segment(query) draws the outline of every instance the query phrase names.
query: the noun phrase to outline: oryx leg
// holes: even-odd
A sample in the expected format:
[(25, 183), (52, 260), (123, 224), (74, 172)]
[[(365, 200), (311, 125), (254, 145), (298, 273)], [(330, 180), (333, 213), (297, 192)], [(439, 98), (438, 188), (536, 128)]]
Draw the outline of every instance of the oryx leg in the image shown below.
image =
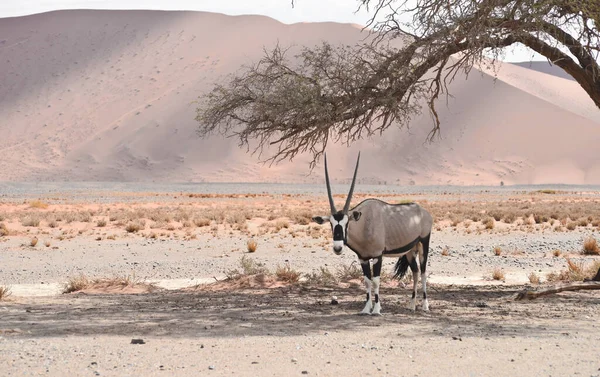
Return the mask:
[(376, 315), (380, 315), (381, 307), (380, 299), (379, 294), (380, 280), (380, 276), (382, 264), (382, 259), (381, 255), (377, 260), (373, 267), (373, 279), (374, 297), (375, 303), (373, 309), (372, 314)]
[(416, 308), (416, 296), (417, 292), (418, 280), (419, 276), (418, 271), (419, 270), (414, 250), (411, 250), (406, 256), (408, 260), (410, 269), (411, 269), (413, 280), (413, 288), (412, 297), (409, 305), (409, 309), (414, 311)]
[(361, 265), (363, 272), (365, 285), (367, 293), (366, 298), (366, 302), (364, 307), (360, 314), (367, 315), (365, 314), (370, 314), (373, 306), (371, 298), (371, 291), (372, 285), (370, 260), (361, 260)]
[(419, 257), (421, 277), (422, 286), (423, 294), (423, 298), (422, 309), (428, 312), (429, 308), (427, 297), (427, 291), (426, 287), (427, 279), (426, 268), (428, 256), (429, 246), (429, 241), (430, 237), (428, 236), (420, 242), (418, 246)]

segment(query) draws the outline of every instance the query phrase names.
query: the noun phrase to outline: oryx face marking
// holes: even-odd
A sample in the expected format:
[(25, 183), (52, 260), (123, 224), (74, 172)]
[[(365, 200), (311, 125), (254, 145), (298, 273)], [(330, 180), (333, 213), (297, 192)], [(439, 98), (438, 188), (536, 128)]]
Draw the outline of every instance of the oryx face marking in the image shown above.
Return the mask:
[(333, 250), (335, 254), (339, 255), (342, 253), (343, 247), (347, 240), (347, 232), (349, 220), (348, 216), (341, 212), (339, 212), (329, 217), (329, 219), (333, 233)]

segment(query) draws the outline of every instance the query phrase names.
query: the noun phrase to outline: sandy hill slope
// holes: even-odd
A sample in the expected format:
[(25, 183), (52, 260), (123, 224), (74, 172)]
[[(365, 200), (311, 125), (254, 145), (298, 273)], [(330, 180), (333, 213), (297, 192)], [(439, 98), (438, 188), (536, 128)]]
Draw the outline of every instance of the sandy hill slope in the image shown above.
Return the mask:
[[(310, 23), (286, 25), (262, 16), (230, 16), (198, 12), (125, 11), (84, 11), (54, 12), (24, 17), (0, 19), (0, 152), (0, 180), (17, 181), (58, 180), (119, 181), (218, 181), (323, 182), (321, 167), (310, 174), (307, 156), (269, 167), (237, 146), (237, 141), (216, 136), (204, 141), (196, 136), (194, 102), (217, 78), (259, 58), (265, 45), (313, 45), (325, 39), (335, 43), (352, 43), (364, 37), (356, 26), (348, 24)], [(600, 112), (575, 82), (517, 65), (504, 64), (494, 84), (493, 72), (473, 73), (467, 81), (460, 77), (450, 86), (455, 97), (440, 109), (444, 122), (441, 138), (431, 145), (423, 142), (432, 122), (427, 114), (415, 119), (409, 130), (390, 129), (380, 137), (361, 141), (350, 148), (333, 144), (328, 151), (334, 181), (348, 181), (358, 148), (362, 151), (361, 181), (406, 184), (459, 184), (540, 183), (600, 183), (600, 155), (594, 151), (600, 140)]]

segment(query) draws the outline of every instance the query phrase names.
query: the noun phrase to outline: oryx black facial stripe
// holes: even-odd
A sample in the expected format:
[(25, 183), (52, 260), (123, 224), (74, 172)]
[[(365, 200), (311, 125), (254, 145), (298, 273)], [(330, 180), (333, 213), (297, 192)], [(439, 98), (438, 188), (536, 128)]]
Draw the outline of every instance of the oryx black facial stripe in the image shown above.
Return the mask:
[(342, 241), (345, 239), (344, 236), (344, 231), (343, 227), (339, 224), (338, 224), (334, 226), (333, 231), (333, 240), (336, 241)]

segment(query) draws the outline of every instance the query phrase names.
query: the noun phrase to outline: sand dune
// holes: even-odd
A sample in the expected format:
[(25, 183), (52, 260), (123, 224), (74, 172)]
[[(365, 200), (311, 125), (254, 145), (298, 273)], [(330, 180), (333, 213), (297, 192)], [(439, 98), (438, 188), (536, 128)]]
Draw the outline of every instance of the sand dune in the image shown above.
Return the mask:
[[(54, 12), (24, 17), (0, 19), (0, 70), (3, 74), (0, 89), (0, 180), (11, 181), (57, 180), (118, 181), (225, 181), (322, 182), (321, 168), (309, 175), (308, 155), (270, 167), (258, 163), (258, 157), (249, 155), (232, 140), (215, 136), (206, 141), (197, 137), (193, 101), (212, 86), (216, 79), (261, 56), (263, 45), (313, 45), (325, 39), (335, 43), (354, 43), (365, 36), (355, 25), (328, 23), (283, 24), (263, 16), (230, 16), (198, 12), (121, 11), (85, 11)], [(451, 86), (454, 96), (448, 109), (442, 104), (443, 129), (441, 139), (432, 144), (422, 144), (431, 124), (427, 114), (413, 120), (410, 131), (391, 129), (381, 137), (361, 141), (350, 148), (339, 145), (329, 146), (332, 179), (336, 181), (348, 181), (358, 148), (362, 151), (361, 181), (418, 185), (431, 184), (568, 183), (583, 184), (600, 183), (600, 170), (594, 147), (600, 140), (600, 113), (574, 81), (516, 65), (504, 64), (495, 83), (490, 72), (474, 73), (466, 81), (460, 76)]]

